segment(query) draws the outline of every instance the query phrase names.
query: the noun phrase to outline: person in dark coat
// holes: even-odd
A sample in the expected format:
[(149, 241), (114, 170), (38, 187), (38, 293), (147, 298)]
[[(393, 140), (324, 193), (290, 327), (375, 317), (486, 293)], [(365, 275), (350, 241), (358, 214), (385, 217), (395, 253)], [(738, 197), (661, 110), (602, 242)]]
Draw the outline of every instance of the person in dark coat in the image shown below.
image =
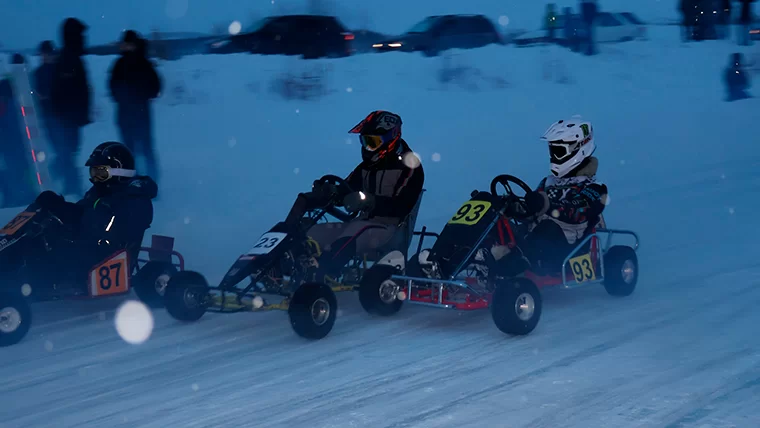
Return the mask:
[(731, 31), (730, 30), (730, 26), (732, 23), (732, 9), (731, 0), (720, 0), (720, 7), (718, 11), (719, 35), (720, 39), (730, 38)]
[(734, 101), (749, 98), (752, 96), (747, 92), (751, 85), (749, 75), (744, 67), (743, 55), (740, 53), (735, 53), (730, 56), (730, 62), (724, 73), (724, 82), (726, 89), (726, 101)]
[(752, 4), (756, 0), (740, 0), (741, 4), (741, 10), (739, 20), (739, 24), (738, 28), (739, 34), (739, 44), (741, 45), (748, 46), (752, 43), (749, 32), (752, 21), (753, 16), (752, 9)]
[(86, 275), (91, 268), (119, 250), (127, 250), (134, 266), (146, 231), (153, 221), (153, 200), (157, 195), (158, 189), (156, 184), (150, 177), (137, 175), (134, 158), (126, 146), (116, 142), (105, 142), (95, 148), (85, 165), (89, 167), (92, 186), (78, 202), (68, 202), (62, 196), (51, 191), (42, 192), (35, 201), (36, 206), (53, 214), (68, 226), (68, 236), (62, 239), (52, 239), (51, 266), (61, 266), (60, 274), (75, 284), (87, 284)]
[(682, 39), (684, 42), (693, 40), (694, 30), (696, 20), (695, 11), (697, 6), (695, 0), (680, 0), (679, 5), (679, 10), (682, 16)]
[(566, 6), (563, 10), (563, 27), (564, 37), (566, 45), (574, 52), (578, 51), (580, 47), (580, 43), (578, 35), (578, 22), (577, 18), (573, 13), (572, 8)]
[(81, 129), (92, 122), (90, 118), (91, 94), (87, 71), (82, 57), (85, 53), (85, 32), (88, 27), (76, 18), (67, 18), (64, 23), (62, 29), (63, 46), (55, 66), (52, 79), (50, 96), (51, 106), (58, 123), (60, 134), (60, 144), (54, 148), (57, 155), (57, 170), (63, 174), (64, 194), (81, 195), (83, 190), (80, 176), (76, 167), (76, 161), (81, 145)]
[(581, 14), (584, 26), (584, 36), (586, 47), (586, 55), (594, 55), (596, 52), (595, 35), (594, 28), (596, 17), (598, 13), (598, 6), (595, 0), (581, 0), (580, 8), (581, 10)]
[(116, 122), (121, 134), (123, 143), (137, 156), (145, 159), (147, 166), (147, 173), (158, 181), (158, 170), (157, 159), (152, 137), (151, 100), (159, 96), (162, 88), (161, 81), (152, 62), (147, 57), (147, 42), (135, 32), (130, 30), (124, 33), (123, 41), (121, 47), (122, 52), (121, 56), (113, 65), (110, 71), (109, 87), (111, 96), (116, 104)]
[[(42, 42), (39, 46), (38, 51), (40, 58), (40, 66), (33, 72), (32, 81), (32, 87), (34, 92), (38, 116), (42, 124), (42, 128), (45, 130), (49, 144), (55, 149), (61, 145), (58, 139), (58, 132), (55, 117), (51, 100), (51, 94), (53, 79), (55, 68), (56, 55), (55, 48), (52, 41), (47, 40)], [(61, 176), (62, 171), (51, 171), (56, 176)]]

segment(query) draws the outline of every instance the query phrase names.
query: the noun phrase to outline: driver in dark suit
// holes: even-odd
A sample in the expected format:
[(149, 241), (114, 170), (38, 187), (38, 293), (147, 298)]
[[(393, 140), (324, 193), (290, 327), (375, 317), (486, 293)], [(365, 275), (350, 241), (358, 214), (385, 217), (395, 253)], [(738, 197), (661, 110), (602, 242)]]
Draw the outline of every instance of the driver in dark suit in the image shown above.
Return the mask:
[[(333, 272), (343, 266), (357, 253), (361, 254), (383, 247), (392, 239), (399, 225), (412, 211), (422, 193), (424, 181), (424, 171), (419, 159), (401, 137), (401, 118), (396, 114), (385, 111), (374, 111), (348, 132), (358, 134), (361, 144), (362, 162), (344, 179), (353, 192), (342, 195), (342, 204), (347, 211), (360, 213), (356, 218), (348, 222), (324, 223), (316, 224), (309, 229), (308, 234), (315, 247), (316, 264), (328, 272)], [(324, 203), (324, 189), (315, 189), (315, 191), (300, 195), (286, 222), (292, 224), (298, 220), (306, 207)]]

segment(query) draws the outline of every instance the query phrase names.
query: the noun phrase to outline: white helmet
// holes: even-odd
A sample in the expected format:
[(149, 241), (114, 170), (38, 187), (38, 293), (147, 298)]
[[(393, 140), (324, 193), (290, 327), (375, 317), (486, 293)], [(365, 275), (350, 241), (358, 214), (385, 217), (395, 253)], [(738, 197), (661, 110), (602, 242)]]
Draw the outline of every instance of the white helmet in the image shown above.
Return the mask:
[(549, 143), (551, 170), (554, 175), (558, 177), (563, 177), (573, 170), (585, 160), (591, 156), (596, 149), (593, 128), (590, 122), (578, 119), (572, 119), (568, 120), (560, 120), (550, 126), (541, 138)]

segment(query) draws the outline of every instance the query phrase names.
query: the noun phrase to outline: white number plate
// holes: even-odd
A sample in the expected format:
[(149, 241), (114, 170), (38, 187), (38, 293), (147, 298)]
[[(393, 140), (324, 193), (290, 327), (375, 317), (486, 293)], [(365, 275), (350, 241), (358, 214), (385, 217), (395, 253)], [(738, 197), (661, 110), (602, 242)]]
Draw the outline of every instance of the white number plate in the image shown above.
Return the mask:
[(262, 235), (257, 243), (246, 255), (258, 255), (267, 254), (278, 245), (286, 238), (287, 234), (278, 232), (269, 232)]

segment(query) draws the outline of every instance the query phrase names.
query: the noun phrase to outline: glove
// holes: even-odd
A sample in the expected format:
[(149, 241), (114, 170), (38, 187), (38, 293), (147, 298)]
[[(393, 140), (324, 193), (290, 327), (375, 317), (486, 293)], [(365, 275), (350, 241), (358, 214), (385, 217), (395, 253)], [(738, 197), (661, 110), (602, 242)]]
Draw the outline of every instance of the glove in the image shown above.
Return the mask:
[(538, 191), (530, 191), (525, 196), (525, 203), (529, 214), (542, 214), (548, 210), (549, 206), (549, 201), (547, 196), (544, 192)]
[(43, 192), (36, 198), (35, 203), (40, 208), (53, 213), (59, 212), (65, 204), (65, 200), (63, 196), (52, 191), (48, 190)]
[(371, 194), (367, 194), (363, 192), (352, 192), (345, 196), (343, 200), (343, 204), (347, 211), (352, 213), (359, 211), (368, 210), (374, 207), (375, 197)]

